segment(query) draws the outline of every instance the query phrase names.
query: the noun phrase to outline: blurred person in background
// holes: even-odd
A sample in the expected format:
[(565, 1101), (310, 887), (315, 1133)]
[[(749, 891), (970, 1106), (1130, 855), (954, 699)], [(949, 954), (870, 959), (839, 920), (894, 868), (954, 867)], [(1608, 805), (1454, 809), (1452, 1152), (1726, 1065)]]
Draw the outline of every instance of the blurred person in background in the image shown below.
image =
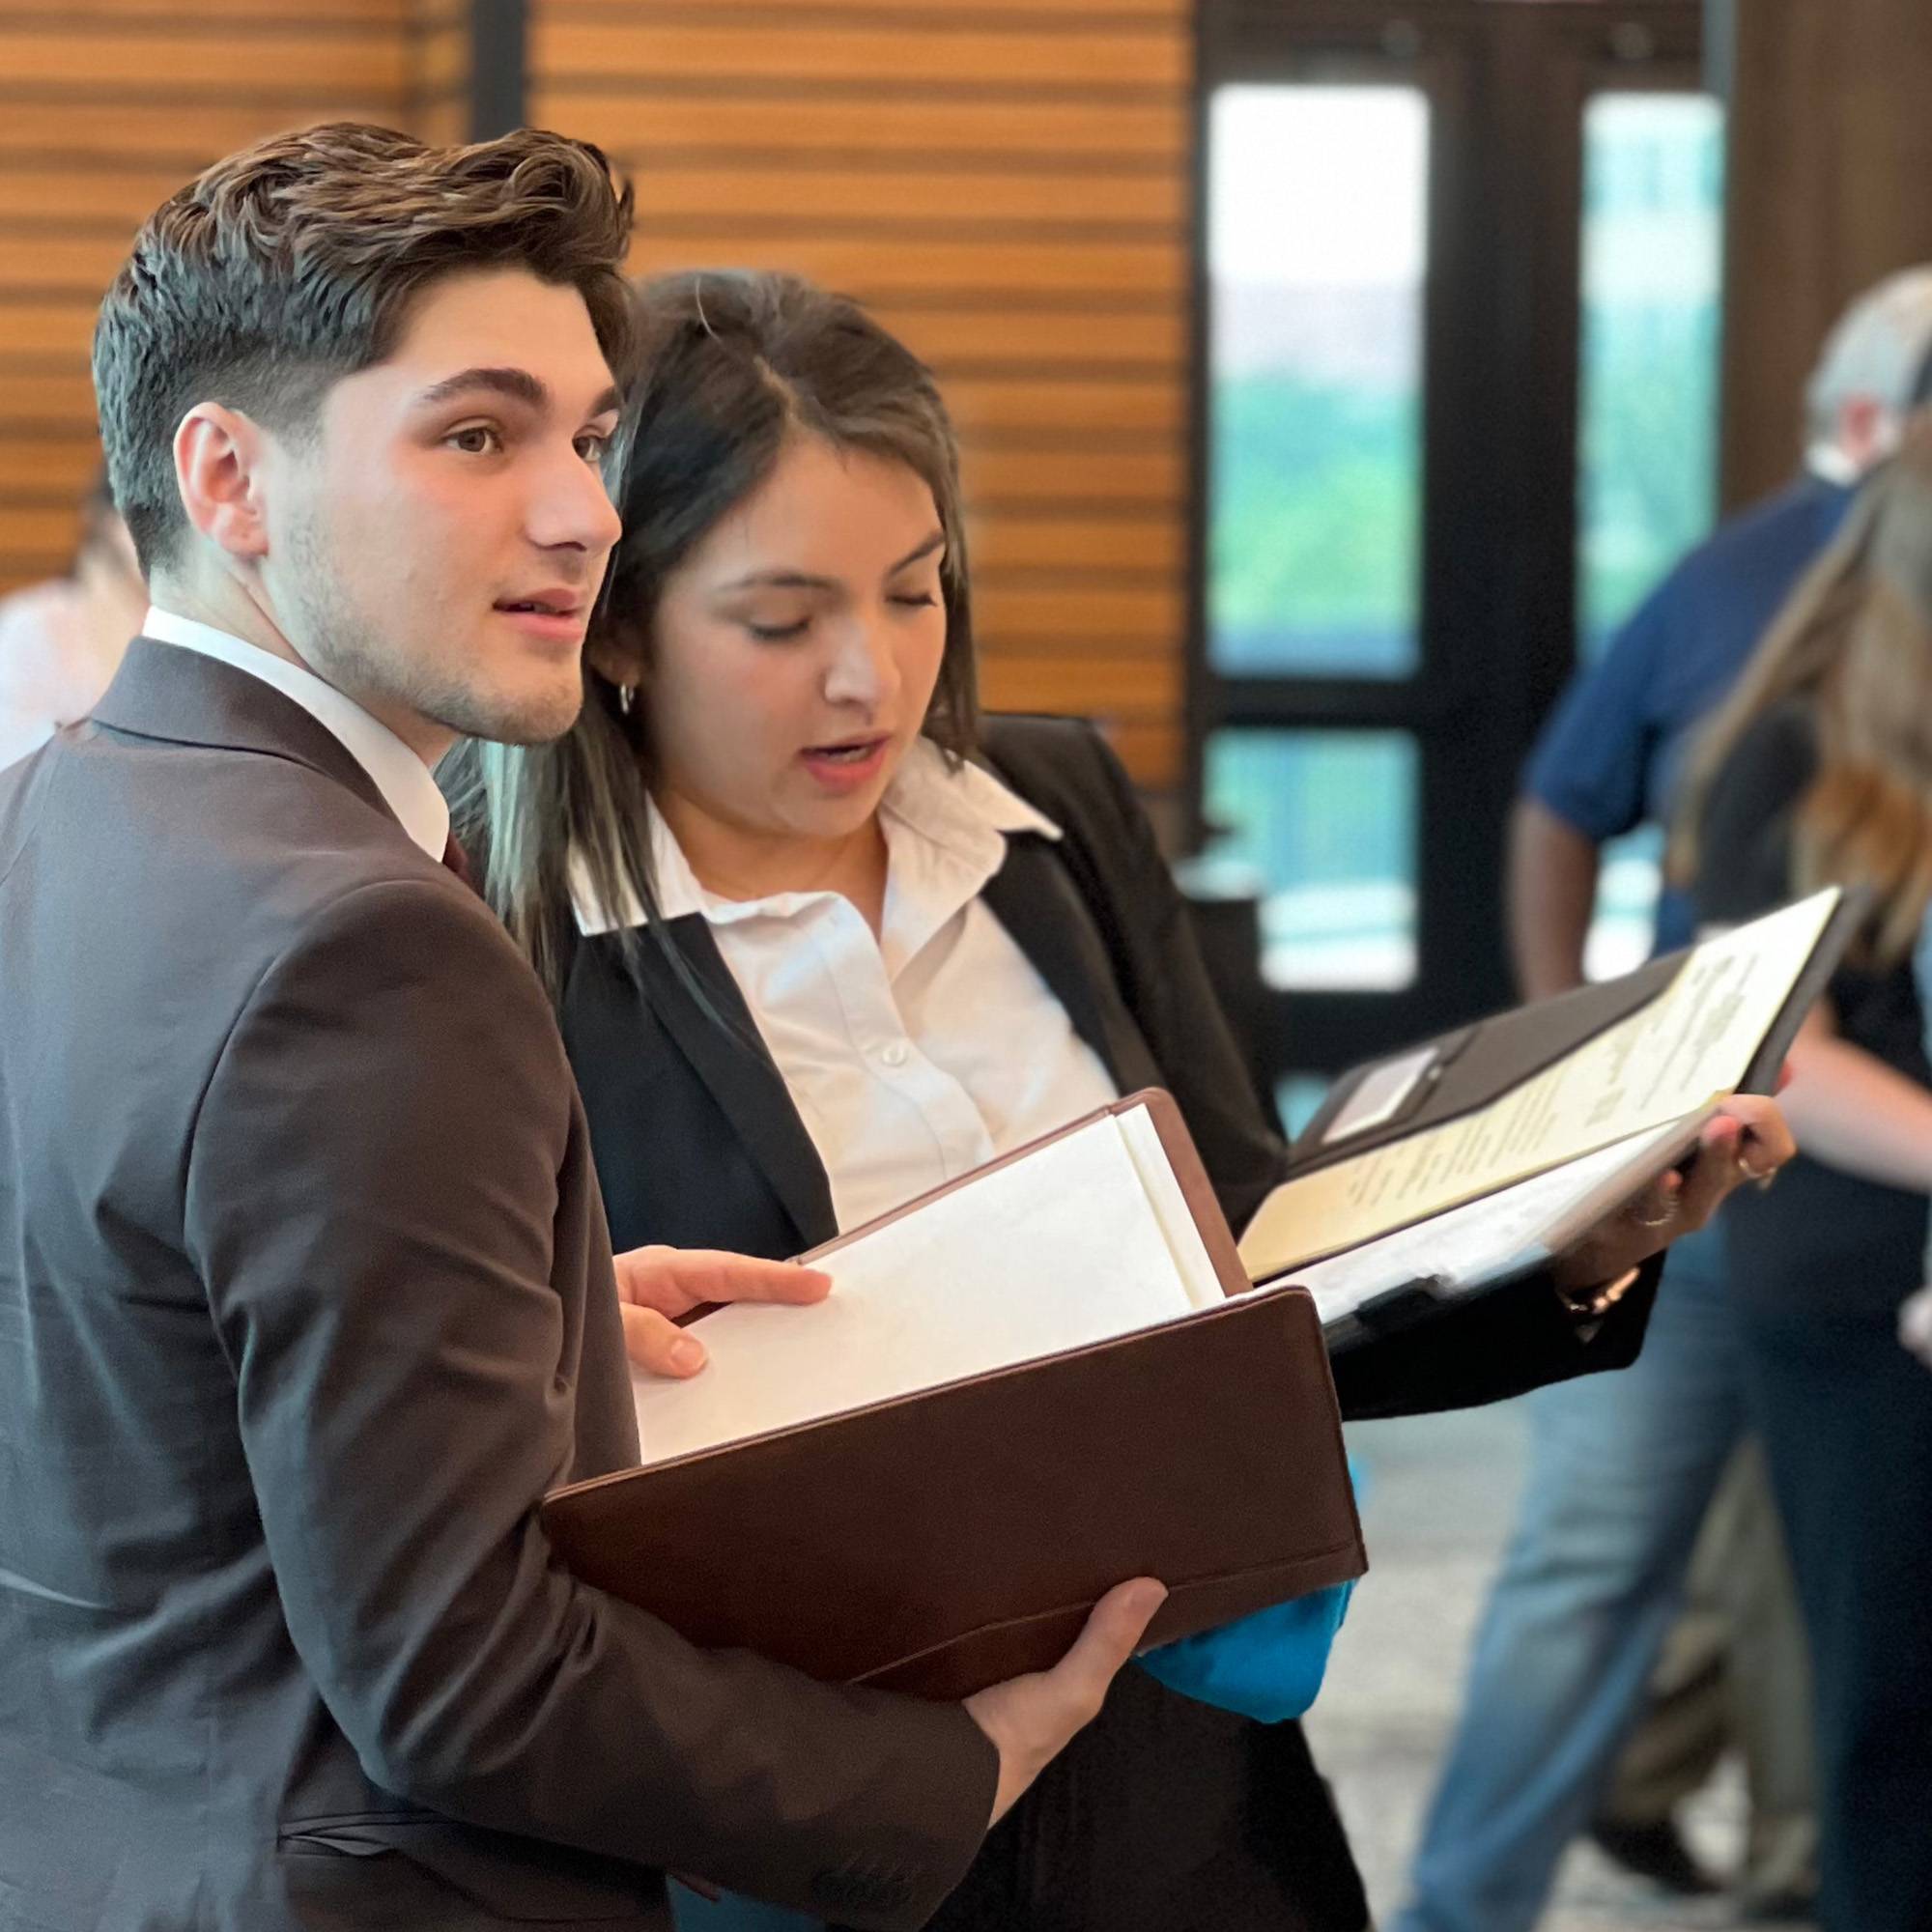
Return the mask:
[(1794, 1564), (1813, 1662), (1823, 1932), (1924, 1932), (1932, 1923), (1932, 1381), (1905, 1346), (1921, 1334), (1928, 1197), (1932, 1195), (1932, 1067), (1926, 1036), (1927, 908), (1932, 896), (1932, 428), (1921, 424), (1862, 495), (1838, 540), (1805, 578), (1713, 723), (1687, 781), (1674, 865), (1707, 928), (1736, 923), (1825, 883), (1862, 887), (1872, 895), (1862, 937), (1794, 1043), (1785, 1105), (1804, 1151), (1773, 1192), (1738, 1201), (1725, 1230), (1744, 1365)]
[[(1711, 1889), (1672, 1817), (1733, 1739), (1744, 1747), (1752, 1807), (1741, 1888), (1747, 1916), (1783, 1918), (1803, 1909), (1815, 1883), (1807, 1686), (1802, 1628), (1757, 1451), (1745, 1443), (1742, 1368), (1719, 1228), (1676, 1242), (1644, 1354), (1630, 1374), (1531, 1398), (1529, 1473), (1514, 1534), (1475, 1639), (1463, 1717), (1445, 1757), (1399, 1932), (1525, 1932), (1542, 1915), (1563, 1851), (1587, 1825), (1613, 1858), (1679, 1890)], [(1838, 531), (1861, 477), (1891, 452), (1924, 405), (1932, 361), (1932, 267), (1893, 275), (1855, 302), (1833, 329), (1806, 388), (1804, 470), (1787, 488), (1725, 525), (1681, 562), (1566, 693), (1530, 760), (1512, 827), (1509, 889), (1512, 951), (1525, 996), (1548, 998), (1581, 982), (1602, 843), (1646, 823), (1666, 823), (1690, 735), (1730, 687), (1792, 586)], [(1671, 952), (1693, 936), (1689, 895), (1666, 885), (1656, 911), (1655, 951)], [(1689, 1572), (1694, 1613), (1677, 1624)]]
[[(703, 273), (644, 285), (639, 376), (620, 436), (622, 534), (588, 648), (589, 697), (574, 730), (554, 748), (466, 747), (443, 776), (489, 894), (556, 998), (615, 1236), (791, 1256), (1142, 1085), (1171, 1089), (1232, 1226), (1239, 1229), (1281, 1177), (1287, 1151), (1264, 1116), (1205, 974), (1188, 916), (1124, 771), (1084, 721), (978, 717), (971, 599), (952, 432), (929, 371), (857, 306), (788, 276)], [(932, 1923), (935, 1932), (1363, 1932), (1368, 1906), (1335, 1808), (1293, 1718), (1313, 1690), (1267, 1711), (1182, 1674), (1166, 1649), (1118, 1679), (1095, 1728), (999, 1830)], [(1379, 1341), (1334, 1363), (1345, 1417), (1475, 1404), (1628, 1361), (1640, 1344), (1655, 1269), (1623, 1270), (1706, 1213), (1739, 1170), (1713, 1149), (1661, 1230), (1613, 1218), (1566, 1294), (1548, 1271), (1448, 1321)], [(810, 1926), (744, 1898), (678, 1903), (684, 1932)], [(1248, 1625), (1208, 1636), (1264, 1645), (1270, 1670), (1293, 1640)]]
[(20, 589), (0, 603), (0, 769), (39, 748), (56, 729), (85, 717), (107, 687), (147, 609), (147, 592), (127, 527), (114, 508), (103, 470), (82, 503), (80, 540), (69, 575)]

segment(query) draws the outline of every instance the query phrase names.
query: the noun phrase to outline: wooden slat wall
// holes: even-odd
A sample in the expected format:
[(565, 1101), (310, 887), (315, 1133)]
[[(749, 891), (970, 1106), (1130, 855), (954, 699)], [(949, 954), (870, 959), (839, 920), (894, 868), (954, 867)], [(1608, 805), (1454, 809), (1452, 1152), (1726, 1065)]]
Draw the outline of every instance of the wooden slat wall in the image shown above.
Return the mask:
[(99, 460), (87, 355), (97, 305), (139, 221), (171, 191), (221, 154), (277, 128), (339, 117), (420, 128), (431, 138), (461, 138), (467, 120), (469, 37), (465, 0), (82, 0), (69, 7), (0, 0), (0, 591), (65, 567), (75, 528), (74, 503)]
[(1161, 790), (1180, 778), (1185, 581), (1191, 45), (1189, 0), (529, 0), (529, 119), (597, 141), (637, 175), (640, 211), (636, 269), (753, 265), (800, 270), (866, 300), (937, 366), (963, 434), (987, 700), (997, 706), (1089, 712), (1106, 719), (1141, 781)]
[(1723, 480), (1726, 502), (1739, 505), (1777, 486), (1796, 467), (1802, 387), (1833, 319), (1854, 297), (1892, 270), (1932, 260), (1932, 203), (1922, 186), (1932, 163), (1932, 119), (1924, 97), (1932, 64), (1932, 11), (1923, 0), (1860, 0), (1858, 5), (1817, 6), (1810, 0), (1741, 0), (1736, 9), (1735, 78), (1729, 128), (1723, 420)]

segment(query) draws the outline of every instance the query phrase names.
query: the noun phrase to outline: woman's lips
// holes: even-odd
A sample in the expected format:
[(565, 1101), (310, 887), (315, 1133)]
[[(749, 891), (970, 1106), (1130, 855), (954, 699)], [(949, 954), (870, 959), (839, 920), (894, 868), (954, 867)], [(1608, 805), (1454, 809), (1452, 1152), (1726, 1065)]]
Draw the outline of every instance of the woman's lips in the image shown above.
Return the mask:
[(892, 741), (888, 735), (841, 746), (808, 748), (800, 753), (800, 761), (817, 783), (829, 791), (843, 793), (858, 789), (875, 779), (882, 769)]

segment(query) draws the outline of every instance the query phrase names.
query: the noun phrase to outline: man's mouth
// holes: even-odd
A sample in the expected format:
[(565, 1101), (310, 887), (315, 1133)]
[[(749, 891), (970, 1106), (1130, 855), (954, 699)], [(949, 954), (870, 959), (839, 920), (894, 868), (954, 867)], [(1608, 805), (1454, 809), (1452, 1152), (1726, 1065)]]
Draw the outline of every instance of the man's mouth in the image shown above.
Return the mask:
[(575, 618), (582, 610), (582, 600), (572, 594), (563, 592), (545, 592), (520, 598), (497, 600), (495, 609), (510, 613), (527, 613), (553, 617)]

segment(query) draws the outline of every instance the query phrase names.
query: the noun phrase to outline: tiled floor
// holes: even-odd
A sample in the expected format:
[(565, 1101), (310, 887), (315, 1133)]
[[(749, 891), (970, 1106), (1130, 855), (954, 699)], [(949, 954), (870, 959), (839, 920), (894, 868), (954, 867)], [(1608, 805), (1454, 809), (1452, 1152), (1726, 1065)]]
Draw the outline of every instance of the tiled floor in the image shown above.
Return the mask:
[[(1374, 1569), (1357, 1594), (1320, 1701), (1307, 1722), (1319, 1760), (1335, 1786), (1378, 1918), (1386, 1918), (1403, 1895), (1406, 1864), (1445, 1736), (1455, 1716), (1467, 1642), (1509, 1520), (1524, 1455), (1520, 1416), (1507, 1407), (1361, 1427), (1351, 1432), (1350, 1448), (1369, 1476), (1363, 1515)], [(1737, 1922), (1725, 1901), (1676, 1902), (1619, 1873), (1586, 1846), (1572, 1850), (1543, 1932), (1706, 1932)], [(1741, 1827), (1742, 1795), (1735, 1779), (1719, 1778), (1695, 1805), (1689, 1824), (1697, 1848), (1716, 1869), (1731, 1864)]]

